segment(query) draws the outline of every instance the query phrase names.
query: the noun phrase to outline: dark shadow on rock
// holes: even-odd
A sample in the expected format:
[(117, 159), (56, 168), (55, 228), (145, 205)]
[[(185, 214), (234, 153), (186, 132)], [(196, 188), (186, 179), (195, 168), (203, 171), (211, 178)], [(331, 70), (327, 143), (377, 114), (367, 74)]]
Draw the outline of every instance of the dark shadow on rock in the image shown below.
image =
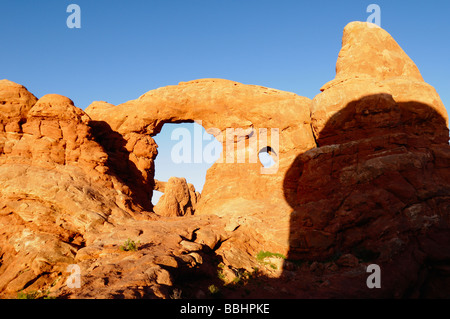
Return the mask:
[[(353, 101), (329, 119), (316, 138), (318, 147), (297, 156), (284, 179), (284, 193), (286, 199), (293, 209), (290, 220), (289, 252), (281, 278), (291, 278), (286, 285), (291, 297), (334, 298), (450, 298), (450, 147), (448, 143), (449, 133), (445, 119), (429, 106), (418, 102), (396, 103), (389, 94), (376, 94)], [(368, 264), (378, 264), (381, 270), (381, 288), (369, 289), (365, 281), (371, 274), (366, 271)], [(310, 278), (308, 289), (304, 289), (305, 278)], [(303, 266), (288, 270), (302, 262)]]
[[(243, 298), (260, 299), (315, 298), (450, 298), (450, 147), (448, 143), (449, 132), (445, 120), (432, 107), (418, 102), (396, 103), (388, 93), (368, 96), (352, 102), (329, 119), (316, 138), (318, 146), (297, 156), (285, 175), (283, 185), (285, 198), (293, 209), (290, 219), (289, 251), (278, 277), (270, 277), (260, 270), (233, 269), (237, 278), (226, 285), (222, 279), (221, 258), (214, 250), (203, 256), (204, 265), (196, 270), (187, 269), (175, 278), (174, 287), (183, 292), (182, 298)], [(369, 288), (367, 267), (372, 264), (379, 265), (381, 288)], [(211, 294), (211, 288), (217, 289), (217, 293)]]
[[(293, 211), (290, 218), (289, 251), (279, 278), (271, 278), (258, 271), (251, 273), (243, 269), (237, 269), (236, 281), (225, 286), (219, 270), (223, 260), (214, 250), (201, 252), (203, 263), (197, 267), (181, 267), (170, 271), (174, 283), (163, 291), (166, 298), (171, 298), (177, 288), (183, 298), (440, 298), (450, 298), (450, 159), (449, 132), (445, 120), (432, 107), (418, 102), (396, 103), (389, 94), (377, 94), (353, 101), (329, 119), (316, 137), (317, 147), (298, 155), (284, 177), (284, 194)], [(103, 122), (96, 122), (93, 126), (96, 139), (109, 154), (109, 166), (115, 175), (127, 185), (133, 185), (135, 194), (151, 194), (154, 185), (146, 185), (134, 164), (129, 161), (124, 138)], [(366, 267), (371, 264), (379, 265), (381, 270), (381, 288), (370, 289), (367, 285), (369, 274)], [(143, 297), (154, 298), (151, 290), (143, 293)], [(151, 200), (143, 198), (136, 201), (142, 205)]]
[(125, 147), (127, 142), (122, 135), (117, 132), (112, 130), (108, 123), (101, 121), (91, 121), (90, 124), (95, 141), (100, 144), (108, 155), (107, 165), (110, 170), (108, 173), (115, 176), (124, 184), (129, 187), (133, 199), (133, 203), (137, 203), (143, 210), (152, 211), (153, 207), (151, 201), (154, 185), (153, 178), (147, 180), (143, 177), (141, 172), (129, 158), (130, 153)]

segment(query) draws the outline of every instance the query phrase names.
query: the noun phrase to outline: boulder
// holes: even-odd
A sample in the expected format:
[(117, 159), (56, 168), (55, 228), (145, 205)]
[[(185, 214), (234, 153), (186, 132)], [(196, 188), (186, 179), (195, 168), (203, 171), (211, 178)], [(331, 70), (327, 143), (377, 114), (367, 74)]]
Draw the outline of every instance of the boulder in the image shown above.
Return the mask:
[(197, 202), (197, 197), (199, 197), (199, 193), (195, 192), (195, 189), (193, 185), (187, 183), (185, 178), (170, 177), (167, 183), (162, 184), (158, 182), (158, 189), (164, 193), (154, 208), (155, 213), (161, 216), (181, 216), (194, 214)]

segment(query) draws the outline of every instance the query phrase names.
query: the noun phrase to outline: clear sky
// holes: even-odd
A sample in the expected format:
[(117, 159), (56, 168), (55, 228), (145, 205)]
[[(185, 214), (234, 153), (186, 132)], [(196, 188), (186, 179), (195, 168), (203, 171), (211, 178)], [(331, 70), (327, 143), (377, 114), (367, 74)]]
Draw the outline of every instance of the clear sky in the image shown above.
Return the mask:
[[(256, 84), (292, 92), (311, 98), (318, 94), (320, 86), (334, 78), (336, 60), (341, 44), (342, 30), (347, 23), (357, 20), (365, 22), (370, 13), (366, 12), (367, 5), (374, 3), (381, 7), (381, 26), (391, 34), (418, 66), (425, 80), (436, 88), (448, 110), (450, 106), (450, 0), (408, 1), (366, 1), (346, 0), (340, 1), (260, 0), (81, 0), (48, 0), (44, 1), (0, 0), (0, 77), (22, 84), (38, 97), (51, 93), (62, 94), (72, 99), (78, 107), (84, 109), (93, 101), (99, 100), (117, 104), (136, 98), (148, 91), (159, 87), (200, 78), (224, 78), (248, 84)], [(66, 24), (68, 4), (77, 3), (81, 9), (81, 29), (69, 29)], [(187, 178), (198, 185), (203, 185), (199, 174)]]

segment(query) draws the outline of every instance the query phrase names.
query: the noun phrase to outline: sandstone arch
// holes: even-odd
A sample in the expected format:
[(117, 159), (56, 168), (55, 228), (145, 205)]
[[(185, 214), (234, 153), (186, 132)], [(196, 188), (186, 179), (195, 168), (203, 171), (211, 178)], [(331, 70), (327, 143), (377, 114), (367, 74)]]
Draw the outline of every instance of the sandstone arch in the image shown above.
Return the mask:
[[(157, 149), (151, 137), (156, 135), (165, 123), (174, 123), (200, 121), (206, 130), (215, 128), (221, 132), (225, 149), (226, 128), (239, 128), (248, 135), (249, 129), (253, 130), (279, 128), (280, 149), (277, 150), (279, 158), (279, 168), (275, 175), (260, 175), (261, 163), (248, 163), (248, 149), (246, 149), (246, 163), (229, 163), (225, 160), (221, 163), (216, 163), (209, 169), (196, 214), (235, 214), (240, 216), (256, 214), (259, 222), (266, 223), (261, 216), (268, 215), (272, 219), (281, 221), (283, 237), (280, 232), (269, 236), (280, 243), (280, 247), (286, 247), (288, 222), (290, 209), (284, 198), (282, 185), (284, 174), (297, 154), (316, 146), (311, 127), (310, 114), (310, 99), (288, 92), (252, 85), (246, 85), (233, 81), (218, 79), (201, 79), (153, 90), (134, 100), (116, 106), (103, 102), (94, 102), (86, 109), (86, 113), (95, 121), (104, 121), (127, 141), (126, 147), (130, 152), (130, 159), (148, 180), (148, 185), (152, 187), (154, 172), (153, 161), (157, 155)], [(250, 212), (244, 213), (249, 208)]]

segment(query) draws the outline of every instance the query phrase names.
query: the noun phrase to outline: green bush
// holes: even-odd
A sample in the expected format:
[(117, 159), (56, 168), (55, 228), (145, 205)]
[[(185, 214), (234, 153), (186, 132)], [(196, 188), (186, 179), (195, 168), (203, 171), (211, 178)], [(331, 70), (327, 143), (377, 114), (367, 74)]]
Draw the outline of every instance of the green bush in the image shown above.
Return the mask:
[(258, 261), (263, 262), (265, 258), (276, 257), (276, 258), (287, 259), (285, 258), (287, 257), (282, 254), (269, 252), (267, 251), (261, 251), (257, 254), (256, 258)]
[(283, 259), (285, 260), (286, 258), (287, 257), (282, 254), (269, 252), (267, 251), (260, 251), (256, 256), (257, 261), (261, 263), (262, 264), (270, 266), (273, 269), (277, 269), (277, 267), (275, 264), (268, 262), (265, 261), (265, 258), (268, 258), (273, 257)]
[(211, 295), (216, 296), (220, 294), (220, 289), (216, 286), (213, 284), (209, 286), (208, 289)]
[(120, 249), (123, 251), (138, 251), (140, 243), (140, 241), (136, 242), (130, 239), (127, 239), (124, 244), (125, 245), (120, 246)]
[(31, 291), (25, 292), (21, 291), (17, 293), (17, 299), (55, 299), (55, 297), (53, 297), (49, 296), (50, 291), (48, 290), (47, 290), (43, 292), (39, 290), (37, 291)]
[(37, 299), (40, 295), (40, 293), (36, 291), (22, 292), (22, 291), (17, 293), (17, 299)]

